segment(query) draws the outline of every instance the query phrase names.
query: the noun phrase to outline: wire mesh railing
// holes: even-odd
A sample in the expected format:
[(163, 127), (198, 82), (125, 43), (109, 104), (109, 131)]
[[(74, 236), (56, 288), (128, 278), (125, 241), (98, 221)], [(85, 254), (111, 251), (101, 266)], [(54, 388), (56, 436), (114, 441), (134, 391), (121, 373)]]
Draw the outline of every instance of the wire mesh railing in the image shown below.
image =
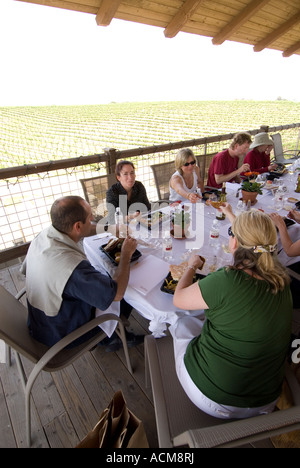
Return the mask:
[[(229, 146), (234, 134), (227, 134), (149, 147), (136, 148), (123, 151), (119, 151), (115, 149), (107, 150), (103, 154), (73, 158), (69, 160), (51, 161), (47, 163), (4, 169), (0, 169), (0, 264), (2, 251), (29, 242), (43, 229), (48, 226), (50, 221), (49, 213), (54, 200), (65, 195), (77, 195), (84, 196), (80, 180), (113, 173), (117, 160), (123, 159), (130, 160), (134, 163), (136, 170), (136, 178), (144, 184), (150, 201), (157, 199), (157, 193), (152, 171), (151, 165), (167, 162), (174, 160), (177, 150), (184, 147), (190, 147), (196, 155), (204, 155), (218, 152)], [(269, 128), (269, 132), (281, 131), (284, 149), (295, 149), (297, 144), (300, 124), (291, 124), (285, 126)], [(253, 136), (263, 129), (248, 130)]]

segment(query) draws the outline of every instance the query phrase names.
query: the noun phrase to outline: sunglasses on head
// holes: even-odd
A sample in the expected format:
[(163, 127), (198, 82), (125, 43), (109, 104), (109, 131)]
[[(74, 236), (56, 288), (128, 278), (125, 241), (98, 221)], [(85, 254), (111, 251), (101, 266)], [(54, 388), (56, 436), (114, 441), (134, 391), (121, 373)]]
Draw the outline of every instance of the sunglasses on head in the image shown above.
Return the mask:
[(231, 225), (228, 229), (228, 234), (230, 237), (234, 237), (234, 232), (233, 234), (232, 229)]
[(188, 162), (183, 165), (186, 167), (188, 167), (190, 165), (195, 165), (196, 163), (196, 161), (191, 161), (193, 162)]

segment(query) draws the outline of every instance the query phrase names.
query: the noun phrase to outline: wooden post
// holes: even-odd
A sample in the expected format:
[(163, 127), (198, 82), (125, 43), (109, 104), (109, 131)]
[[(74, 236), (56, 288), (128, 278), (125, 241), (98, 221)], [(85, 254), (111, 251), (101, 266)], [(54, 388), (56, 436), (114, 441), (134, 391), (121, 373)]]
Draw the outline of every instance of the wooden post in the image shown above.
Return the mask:
[(115, 172), (117, 156), (117, 150), (114, 148), (104, 148), (104, 153), (108, 156), (107, 169), (107, 173), (110, 174), (114, 174)]
[(263, 132), (268, 133), (269, 131), (269, 126), (265, 125), (264, 125), (260, 127), (260, 132)]

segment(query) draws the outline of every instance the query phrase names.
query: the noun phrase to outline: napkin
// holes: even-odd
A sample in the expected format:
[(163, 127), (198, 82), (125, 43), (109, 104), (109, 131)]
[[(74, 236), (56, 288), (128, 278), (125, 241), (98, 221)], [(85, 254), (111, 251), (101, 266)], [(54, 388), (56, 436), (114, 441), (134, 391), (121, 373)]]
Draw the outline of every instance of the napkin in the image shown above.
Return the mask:
[(129, 286), (130, 286), (141, 294), (146, 295), (159, 283), (166, 277), (169, 271), (169, 264), (161, 259), (153, 255), (149, 255), (144, 257), (141, 257), (137, 263), (131, 267), (130, 273)]

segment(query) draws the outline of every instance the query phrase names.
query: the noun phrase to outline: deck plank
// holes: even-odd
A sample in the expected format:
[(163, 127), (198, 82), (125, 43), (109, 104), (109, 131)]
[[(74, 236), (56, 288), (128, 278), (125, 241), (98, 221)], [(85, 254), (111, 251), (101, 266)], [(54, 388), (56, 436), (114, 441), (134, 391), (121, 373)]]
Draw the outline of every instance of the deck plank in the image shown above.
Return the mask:
[(0, 431), (0, 448), (16, 448), (16, 442), (10, 418), (9, 413), (6, 402), (5, 395), (2, 383), (1, 376), (0, 377), (0, 416), (1, 420)]

